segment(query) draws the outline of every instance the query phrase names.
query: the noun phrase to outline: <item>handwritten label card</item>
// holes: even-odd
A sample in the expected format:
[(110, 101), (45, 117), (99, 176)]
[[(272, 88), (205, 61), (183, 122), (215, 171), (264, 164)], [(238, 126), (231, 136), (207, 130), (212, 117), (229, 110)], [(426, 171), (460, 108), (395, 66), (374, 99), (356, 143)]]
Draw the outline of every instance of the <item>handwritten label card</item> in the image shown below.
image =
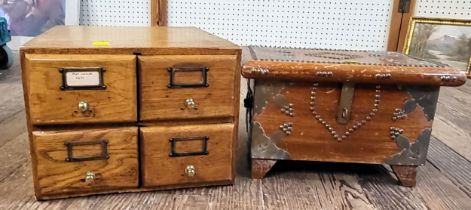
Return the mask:
[(71, 71), (72, 72), (66, 72), (65, 77), (67, 86), (72, 87), (97, 86), (100, 86), (100, 72), (96, 71), (79, 71), (75, 72)]

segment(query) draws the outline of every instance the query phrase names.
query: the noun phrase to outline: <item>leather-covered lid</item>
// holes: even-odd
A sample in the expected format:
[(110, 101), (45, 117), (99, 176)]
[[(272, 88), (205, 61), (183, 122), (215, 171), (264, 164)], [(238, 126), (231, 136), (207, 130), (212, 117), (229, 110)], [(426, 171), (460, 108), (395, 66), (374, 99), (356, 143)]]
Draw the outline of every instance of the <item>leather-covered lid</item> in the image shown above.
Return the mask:
[(293, 49), (275, 48), (249, 47), (253, 60), (250, 60), (243, 65), (242, 71), (242, 75), (247, 78), (259, 78), (286, 79), (310, 81), (343, 82), (385, 84), (410, 84), (444, 86), (458, 86), (466, 83), (466, 75), (458, 70), (445, 64), (434, 63), (419, 59), (395, 52), (365, 51), (332, 50), (310, 49)]

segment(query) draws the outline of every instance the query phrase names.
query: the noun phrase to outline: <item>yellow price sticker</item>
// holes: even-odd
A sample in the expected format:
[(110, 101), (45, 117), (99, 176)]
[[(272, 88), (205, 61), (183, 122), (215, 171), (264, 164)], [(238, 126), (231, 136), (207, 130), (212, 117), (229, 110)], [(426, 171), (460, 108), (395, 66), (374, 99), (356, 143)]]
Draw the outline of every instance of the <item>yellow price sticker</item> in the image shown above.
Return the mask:
[(96, 41), (91, 44), (94, 46), (109, 46), (109, 42), (105, 41)]

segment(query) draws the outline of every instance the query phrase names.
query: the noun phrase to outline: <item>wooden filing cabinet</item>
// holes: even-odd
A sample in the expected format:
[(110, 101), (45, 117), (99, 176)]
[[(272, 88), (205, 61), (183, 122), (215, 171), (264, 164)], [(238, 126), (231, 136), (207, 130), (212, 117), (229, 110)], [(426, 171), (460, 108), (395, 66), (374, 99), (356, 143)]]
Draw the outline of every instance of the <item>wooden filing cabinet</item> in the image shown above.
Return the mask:
[(37, 199), (42, 200), (104, 193), (138, 191), (224, 184), (232, 184), (234, 179), (233, 153), (237, 134), (239, 91), (240, 47), (196, 28), (146, 27), (78, 27), (58, 26), (33, 39), (21, 49), (23, 81), (31, 148), (34, 185)]

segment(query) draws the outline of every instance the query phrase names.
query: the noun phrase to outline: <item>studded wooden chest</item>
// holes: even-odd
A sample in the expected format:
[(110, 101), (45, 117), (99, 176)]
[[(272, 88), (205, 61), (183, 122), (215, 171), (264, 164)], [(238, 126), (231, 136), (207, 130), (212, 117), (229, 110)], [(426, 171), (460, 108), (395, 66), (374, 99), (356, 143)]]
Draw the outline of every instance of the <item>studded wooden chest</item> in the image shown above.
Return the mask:
[(425, 163), (435, 110), (440, 86), (458, 86), (464, 84), (466, 78), (464, 74), (445, 65), (430, 63), (393, 52), (348, 51), (285, 49), (250, 47), (253, 59), (243, 65), (242, 74), (245, 78), (254, 79), (253, 95), (250, 87), (246, 104), (253, 112), (251, 123), (251, 144), (252, 174), (253, 178), (263, 178), (277, 160), (301, 160), (356, 163), (390, 164), (401, 184), (407, 186), (415, 186), (416, 167)]
[(233, 183), (234, 176), (233, 163), (233, 146), (237, 136), (239, 100), (240, 58), (241, 50), (236, 45), (195, 28), (139, 27), (63, 27), (53, 28), (29, 42), (21, 50), (24, 90), (31, 147), (33, 177), (36, 196), (39, 200), (104, 193), (151, 190)]

